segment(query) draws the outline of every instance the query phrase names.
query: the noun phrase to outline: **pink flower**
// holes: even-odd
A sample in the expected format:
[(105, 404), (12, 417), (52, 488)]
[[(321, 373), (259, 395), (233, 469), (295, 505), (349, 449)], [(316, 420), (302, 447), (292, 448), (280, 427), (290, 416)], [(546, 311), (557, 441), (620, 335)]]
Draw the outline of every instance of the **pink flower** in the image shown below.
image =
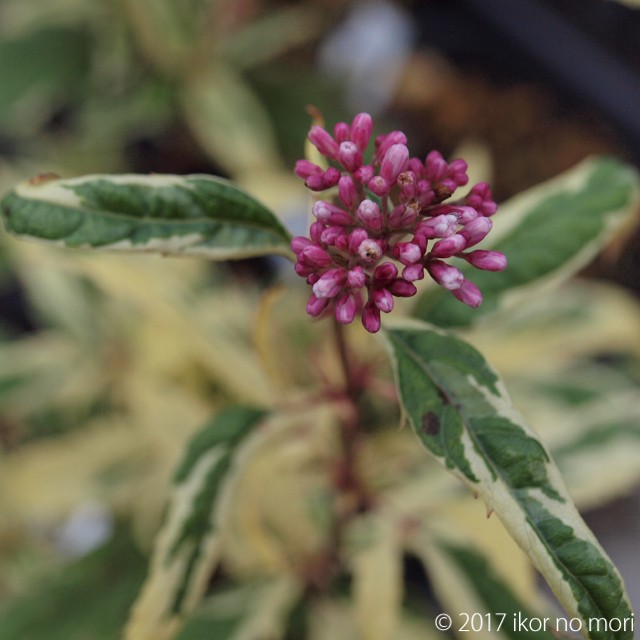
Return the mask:
[(359, 314), (366, 331), (377, 332), (381, 325), (381, 314), (394, 310), (396, 297), (409, 297), (417, 294), (416, 282), (429, 274), (434, 281), (465, 304), (474, 307), (481, 303), (482, 296), (477, 286), (448, 260), (462, 259), (469, 266), (489, 271), (500, 271), (506, 268), (506, 258), (500, 252), (484, 250), (466, 251), (484, 239), (493, 226), (489, 217), (497, 210), (487, 183), (474, 185), (465, 198), (457, 201), (449, 200), (456, 190), (467, 183), (467, 164), (462, 158), (447, 162), (438, 151), (431, 151), (424, 161), (410, 156), (405, 133), (394, 131), (376, 137), (372, 164), (362, 164), (374, 126), (369, 114), (359, 113), (350, 124), (339, 122), (333, 127), (333, 135), (319, 125), (312, 125), (308, 138), (327, 160), (327, 169), (307, 160), (299, 160), (293, 169), (311, 191), (324, 191), (337, 186), (337, 195), (316, 201), (313, 207), (314, 220), (306, 237), (298, 236), (292, 240), (291, 247), (297, 258), (295, 270), (313, 289), (306, 308), (309, 315), (316, 317), (331, 312), (339, 324), (350, 324)]

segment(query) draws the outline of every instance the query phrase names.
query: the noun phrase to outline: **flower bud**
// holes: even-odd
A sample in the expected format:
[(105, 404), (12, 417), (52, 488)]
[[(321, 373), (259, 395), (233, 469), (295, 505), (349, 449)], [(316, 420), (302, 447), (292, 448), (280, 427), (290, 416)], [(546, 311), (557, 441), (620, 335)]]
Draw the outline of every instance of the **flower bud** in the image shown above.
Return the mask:
[(488, 217), (492, 216), (497, 211), (497, 204), (493, 201), (491, 191), (489, 185), (485, 182), (480, 182), (473, 186), (465, 199), (466, 203), (478, 211), (480, 215)]
[(306, 306), (306, 310), (307, 314), (313, 317), (319, 316), (325, 309), (329, 303), (329, 299), (321, 299), (312, 294)]
[(448, 237), (456, 232), (458, 225), (456, 216), (452, 214), (442, 214), (419, 223), (416, 229), (416, 235), (422, 235), (427, 239)]
[(344, 122), (338, 122), (334, 127), (334, 137), (337, 143), (339, 144), (346, 141), (350, 139), (350, 129), (348, 124)]
[(357, 217), (368, 229), (375, 230), (379, 230), (382, 228), (383, 218), (379, 206), (371, 200), (365, 199), (360, 204), (356, 213)]
[(349, 173), (353, 172), (359, 168), (362, 164), (362, 155), (355, 143), (348, 141), (340, 143), (338, 154), (338, 160)]
[(331, 269), (322, 274), (318, 280), (313, 286), (313, 292), (317, 298), (321, 298), (322, 299), (335, 297), (342, 289), (346, 280), (347, 273), (344, 268), (334, 268), (336, 269)]
[(402, 278), (409, 283), (419, 280), (424, 279), (424, 266), (421, 262), (417, 262), (406, 266), (402, 272)]
[(413, 283), (406, 280), (402, 278), (398, 278), (389, 285), (388, 289), (391, 293), (393, 295), (397, 297), (411, 297), (417, 293), (417, 289)]
[(370, 165), (363, 165), (353, 173), (353, 179), (362, 184), (367, 184), (371, 180), (374, 175), (374, 168)]
[(378, 136), (375, 141), (376, 151), (374, 157), (374, 163), (380, 164), (389, 148), (395, 144), (406, 145), (407, 141), (406, 135), (400, 131), (392, 131), (392, 132)]
[(398, 242), (393, 249), (393, 255), (402, 263), (406, 265), (417, 262), (422, 258), (423, 254), (421, 247), (417, 244), (409, 242)]
[(457, 207), (452, 207), (452, 212), (456, 216), (457, 220), (460, 225), (465, 225), (473, 220), (479, 216), (478, 211), (474, 208), (470, 206), (461, 206)]
[(471, 281), (464, 279), (460, 287), (452, 291), (453, 295), (463, 303), (473, 308), (478, 307), (482, 302), (482, 295), (478, 287)]
[(357, 308), (355, 296), (351, 293), (345, 293), (336, 300), (335, 309), (335, 319), (341, 324), (350, 324), (354, 319)]
[(351, 127), (351, 139), (357, 146), (361, 152), (367, 148), (372, 131), (373, 125), (371, 116), (367, 113), (359, 113), (353, 119)]
[(347, 226), (352, 224), (352, 217), (348, 212), (326, 201), (320, 200), (314, 204), (312, 209), (313, 215), (320, 221), (326, 224)]
[(298, 236), (293, 238), (290, 245), (293, 252), (297, 255), (306, 247), (312, 244), (310, 239), (306, 237), (302, 236)]
[(370, 295), (372, 297), (370, 298), (374, 305), (384, 313), (388, 313), (393, 310), (394, 304), (393, 295), (385, 288), (373, 290)]
[(348, 272), (347, 277), (347, 286), (352, 289), (359, 289), (365, 286), (366, 282), (366, 275), (364, 271), (361, 266), (357, 266)]
[(380, 197), (387, 195), (390, 189), (390, 183), (381, 176), (375, 176), (370, 180), (368, 181), (367, 185), (370, 191), (376, 195)]
[(398, 273), (397, 267), (392, 262), (387, 262), (376, 267), (373, 276), (373, 287), (383, 287), (387, 285), (397, 277)]
[(334, 187), (338, 182), (341, 176), (340, 171), (334, 167), (330, 167), (324, 172), (323, 176), (324, 183), (324, 188), (326, 189)]
[(348, 234), (347, 229), (343, 226), (332, 225), (328, 227), (324, 228), (320, 236), (320, 242), (324, 243), (327, 246), (336, 246), (337, 242), (339, 238), (346, 238)]
[(295, 164), (294, 173), (299, 177), (305, 179), (311, 176), (317, 176), (322, 175), (324, 171), (321, 167), (314, 163), (308, 160), (298, 160)]
[(473, 246), (481, 241), (488, 234), (492, 227), (492, 222), (489, 218), (483, 217), (478, 217), (467, 224), (461, 229), (459, 233), (466, 238), (466, 246), (469, 247)]
[(426, 267), (429, 273), (436, 282), (445, 289), (452, 290), (459, 288), (462, 284), (464, 277), (460, 270), (440, 260), (428, 261)]
[(353, 180), (350, 176), (342, 176), (338, 182), (338, 189), (339, 197), (346, 207), (350, 209), (354, 207), (357, 201), (358, 197), (357, 189)]
[(456, 234), (440, 240), (435, 243), (432, 248), (430, 254), (431, 257), (444, 258), (448, 258), (457, 254), (465, 248), (466, 244), (465, 238), (459, 234)]
[(507, 260), (505, 255), (496, 251), (476, 250), (469, 253), (462, 254), (461, 257), (465, 258), (468, 262), (478, 269), (497, 272), (506, 269), (507, 265)]
[(321, 154), (328, 158), (337, 159), (338, 151), (338, 144), (330, 134), (323, 128), (318, 125), (312, 125), (308, 134), (308, 138), (316, 147)]
[(303, 249), (298, 256), (298, 261), (303, 264), (310, 266), (316, 269), (327, 267), (331, 264), (332, 259), (328, 253), (321, 247), (311, 244)]
[(358, 250), (363, 241), (369, 240), (369, 234), (365, 229), (361, 228), (355, 228), (349, 235), (348, 251), (353, 255), (357, 254)]
[(393, 144), (386, 152), (382, 161), (380, 169), (380, 174), (387, 182), (391, 184), (395, 182), (399, 174), (404, 170), (409, 158), (409, 151), (405, 144)]
[(365, 306), (362, 313), (362, 324), (367, 331), (371, 333), (375, 333), (379, 331), (381, 325), (380, 316), (380, 309), (373, 304), (368, 302)]

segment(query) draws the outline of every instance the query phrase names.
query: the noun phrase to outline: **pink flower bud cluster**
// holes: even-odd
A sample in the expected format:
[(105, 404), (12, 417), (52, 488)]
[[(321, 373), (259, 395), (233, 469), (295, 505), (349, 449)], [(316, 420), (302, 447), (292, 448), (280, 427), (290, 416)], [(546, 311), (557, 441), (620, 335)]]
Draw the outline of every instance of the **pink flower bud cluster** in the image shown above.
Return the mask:
[(372, 161), (366, 165), (364, 156), (372, 134), (373, 123), (370, 114), (359, 113), (350, 125), (343, 122), (336, 124), (332, 134), (317, 124), (311, 127), (308, 138), (329, 162), (327, 169), (307, 160), (298, 160), (294, 171), (313, 192), (332, 190), (332, 197), (315, 201), (309, 237), (295, 237), (291, 246), (297, 257), (295, 269), (313, 289), (306, 310), (313, 317), (331, 311), (339, 323), (348, 324), (359, 314), (366, 329), (373, 334), (381, 328), (381, 314), (393, 310), (395, 297), (410, 297), (417, 293), (415, 282), (424, 278), (425, 272), (437, 283), (467, 305), (477, 307), (482, 301), (481, 291), (456, 267), (446, 260), (459, 257), (480, 270), (501, 271), (506, 267), (506, 257), (497, 251), (469, 250), (483, 240), (493, 226), (490, 218), (497, 208), (487, 183), (476, 184), (462, 200), (448, 201), (457, 189), (468, 182), (466, 161), (459, 159), (447, 163), (439, 152), (431, 151), (424, 160), (410, 156), (404, 132), (396, 131), (376, 137)]

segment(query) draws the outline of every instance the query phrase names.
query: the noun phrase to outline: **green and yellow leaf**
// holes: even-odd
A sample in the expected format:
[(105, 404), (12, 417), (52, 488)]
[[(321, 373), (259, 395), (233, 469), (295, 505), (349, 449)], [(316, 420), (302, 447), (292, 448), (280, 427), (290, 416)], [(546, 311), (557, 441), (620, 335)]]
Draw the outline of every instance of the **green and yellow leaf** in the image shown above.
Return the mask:
[(272, 254), (289, 255), (289, 234), (275, 216), (263, 205), (245, 192), (224, 179), (205, 175), (128, 175), (93, 175), (67, 180), (44, 176), (19, 185), (1, 200), (2, 214), (7, 230), (21, 237), (51, 242), (64, 247), (97, 248), (118, 251), (150, 251), (165, 254), (193, 255), (215, 260), (225, 260)]
[[(406, 323), (386, 332), (402, 406), (418, 439), (438, 460), (483, 498), (489, 510), (494, 511), (546, 580), (568, 613), (587, 622), (591, 618), (619, 619), (630, 618), (631, 612), (621, 577), (578, 513), (548, 452), (513, 407), (501, 381), (479, 352), (463, 341), (425, 324)], [(592, 638), (632, 638), (627, 632), (605, 634), (592, 633)]]
[(441, 326), (468, 326), (477, 319), (503, 306), (529, 296), (537, 289), (552, 286), (570, 277), (591, 260), (627, 221), (637, 205), (638, 189), (638, 175), (632, 168), (615, 159), (603, 157), (585, 160), (569, 172), (520, 194), (501, 206), (494, 219), (495, 228), (486, 245), (505, 254), (509, 263), (508, 269), (499, 273), (474, 270), (468, 274), (470, 279), (478, 285), (483, 294), (483, 304), (476, 310), (462, 304), (442, 288), (433, 288), (420, 298), (414, 312), (415, 316)]
[(219, 527), (217, 520), (218, 507), (233, 469), (236, 449), (264, 416), (263, 411), (246, 407), (236, 406), (224, 410), (192, 439), (174, 478), (175, 486), (166, 520), (157, 539), (152, 559), (150, 573), (127, 626), (126, 635), (127, 640), (165, 640), (175, 636), (188, 613), (192, 612), (202, 599), (212, 572), (221, 557)]

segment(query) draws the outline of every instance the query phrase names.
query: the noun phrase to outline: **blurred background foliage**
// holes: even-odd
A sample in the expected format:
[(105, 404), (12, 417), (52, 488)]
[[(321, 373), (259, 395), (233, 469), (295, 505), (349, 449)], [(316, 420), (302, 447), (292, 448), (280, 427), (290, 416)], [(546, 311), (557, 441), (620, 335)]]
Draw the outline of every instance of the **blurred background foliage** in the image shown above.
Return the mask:
[[(233, 178), (284, 217), (291, 229), (302, 231), (308, 202), (289, 169), (302, 152), (312, 104), (331, 122), (365, 109), (377, 115), (377, 127), (405, 129), (417, 156), (433, 148), (467, 157), (474, 180), (490, 179), (498, 201), (553, 176), (592, 153), (611, 153), (636, 162), (640, 156), (639, 141), (600, 104), (593, 105), (569, 79), (517, 47), (514, 35), (474, 11), (476, 2), (387, 2), (227, 0), (0, 0), (0, 186), (4, 192), (18, 180), (49, 170), (65, 177), (97, 172), (213, 173)], [(312, 384), (337, 378), (339, 367), (323, 346), (323, 329), (303, 318), (304, 292), (274, 287), (276, 280), (292, 283), (277, 261), (255, 260), (220, 266), (148, 256), (111, 256), (20, 243), (0, 236), (0, 602), (0, 639), (116, 638), (146, 572), (146, 557), (162, 516), (172, 472), (189, 437), (216, 409), (237, 401), (267, 406), (296, 402)], [(519, 406), (552, 449), (580, 508), (593, 510), (595, 532), (604, 532), (616, 517), (618, 529), (640, 527), (637, 468), (640, 367), (640, 245), (636, 219), (576, 280), (511, 314), (493, 318), (467, 335), (504, 376)], [(256, 510), (251, 498), (271, 504), (271, 523), (249, 526), (250, 516), (235, 522), (225, 570), (237, 578), (266, 574), (307, 561), (321, 539), (326, 476), (305, 471), (332, 448), (319, 431), (312, 458), (276, 483), (281, 453), (257, 461), (238, 496), (238, 515)], [(388, 372), (383, 357), (355, 330), (353, 338), (381, 372), (362, 472), (373, 489), (401, 508), (444, 523), (468, 523), (483, 510), (427, 461), (384, 401)], [(594, 47), (609, 47), (592, 25), (605, 15), (604, 27), (617, 28), (619, 61), (640, 76), (640, 50), (625, 39), (630, 24), (640, 27), (640, 15), (622, 4), (592, 0), (578, 21), (574, 2), (555, 3), (554, 17), (590, 36)], [(485, 537), (466, 524), (467, 534), (512, 577), (520, 594), (535, 601), (535, 577), (497, 527)], [(340, 599), (319, 604), (309, 618), (314, 637), (353, 637), (353, 622)], [(405, 557), (403, 578), (421, 594), (430, 590), (421, 571)], [(401, 637), (429, 637), (408, 602)], [(356, 584), (377, 564), (359, 564), (355, 552)], [(530, 3), (549, 13), (550, 2)], [(415, 556), (432, 556), (432, 550), (416, 549)], [(313, 518), (304, 506), (313, 495)], [(230, 603), (252, 597), (228, 595)]]

